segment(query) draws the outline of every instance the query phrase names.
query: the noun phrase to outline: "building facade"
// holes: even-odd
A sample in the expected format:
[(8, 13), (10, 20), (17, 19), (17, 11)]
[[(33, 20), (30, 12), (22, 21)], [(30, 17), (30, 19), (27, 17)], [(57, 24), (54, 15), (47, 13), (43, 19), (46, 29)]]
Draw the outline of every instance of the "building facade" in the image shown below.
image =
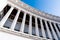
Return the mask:
[(22, 37), (23, 37), (35, 40), (60, 40), (60, 17), (49, 14), (42, 12), (39, 11), (26, 4), (21, 1), (17, 0), (7, 0), (7, 4), (0, 13), (0, 31), (7, 32), (8, 33)]

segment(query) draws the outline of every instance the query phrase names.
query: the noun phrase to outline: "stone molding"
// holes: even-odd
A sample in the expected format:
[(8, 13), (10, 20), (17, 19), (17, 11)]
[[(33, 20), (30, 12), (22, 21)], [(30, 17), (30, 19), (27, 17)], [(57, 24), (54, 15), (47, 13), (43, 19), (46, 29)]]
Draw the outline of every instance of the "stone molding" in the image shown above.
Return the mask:
[(58, 16), (52, 15), (41, 11), (37, 10), (34, 8), (28, 5), (23, 2), (18, 0), (16, 3), (16, 0), (7, 0), (11, 2), (12, 2), (21, 7), (28, 11), (38, 15), (45, 18), (52, 20), (59, 22), (60, 22), (60, 17)]
[(50, 39), (43, 38), (41, 37), (35, 36), (28, 34), (20, 32), (14, 31), (10, 30), (12, 29), (3, 28), (5, 27), (0, 27), (0, 31), (3, 32), (11, 34), (18, 36), (27, 38), (35, 40), (52, 40)]

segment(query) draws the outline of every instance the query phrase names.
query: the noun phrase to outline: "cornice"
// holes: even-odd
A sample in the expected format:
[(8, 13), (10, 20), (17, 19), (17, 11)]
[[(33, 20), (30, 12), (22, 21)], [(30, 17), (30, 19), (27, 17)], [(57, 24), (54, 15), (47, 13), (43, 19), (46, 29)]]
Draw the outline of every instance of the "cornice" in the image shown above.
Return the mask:
[(30, 12), (31, 12), (42, 17), (52, 20), (59, 22), (60, 22), (60, 17), (58, 16), (53, 15), (40, 11), (28, 5), (23, 2), (18, 0), (19, 1), (13, 0), (7, 0), (17, 4), (19, 6)]

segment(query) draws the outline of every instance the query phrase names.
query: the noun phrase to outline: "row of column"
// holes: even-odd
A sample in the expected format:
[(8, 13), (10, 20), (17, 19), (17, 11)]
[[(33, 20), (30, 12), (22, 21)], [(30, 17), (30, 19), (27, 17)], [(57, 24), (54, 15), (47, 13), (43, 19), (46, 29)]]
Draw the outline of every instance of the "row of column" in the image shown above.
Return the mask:
[[(49, 22), (51, 30), (52, 30), (52, 34), (51, 33), (47, 24), (47, 21), (45, 20), (46, 29), (48, 33), (49, 34), (47, 34), (50, 39), (53, 39), (52, 36), (53, 33), (54, 38), (57, 40), (58, 40), (58, 38), (59, 37), (60, 39), (60, 34), (58, 29), (55, 24), (54, 22), (54, 25), (55, 29), (58, 35), (58, 37), (56, 34), (51, 23), (52, 22)], [(46, 37), (45, 31), (43, 26), (42, 19), (40, 19), (41, 26), (42, 34), (42, 35), (45, 39)], [(39, 32), (37, 20), (37, 17), (35, 17), (35, 23), (36, 35), (39, 36)], [(29, 32), (31, 32), (33, 30), (30, 28), (32, 28), (31, 24), (32, 25), (31, 21), (32, 23), (31, 19), (32, 21), (32, 17), (30, 17), (30, 22), (29, 26), (30, 24), (29, 28)], [(31, 34), (33, 33), (29, 33)], [(31, 30), (31, 31), (30, 31), (30, 30)]]
[[(53, 35), (56, 40), (58, 40), (58, 37), (59, 37), (60, 39), (60, 34), (59, 36), (60, 32), (59, 33), (58, 29), (55, 24), (54, 22), (54, 25), (55, 29), (58, 35), (58, 36), (57, 38), (57, 36), (54, 30), (52, 24), (51, 26), (51, 22), (49, 22), (51, 30), (53, 31), (50, 32), (49, 28), (47, 24), (47, 21), (45, 20), (46, 29), (48, 33), (48, 36), (51, 40), (52, 38), (51, 32), (52, 32)], [(3, 18), (0, 22), (0, 26), (3, 27), (3, 26), (7, 20), (11, 13), (14, 8), (15, 7), (11, 7), (10, 9)], [(15, 27), (19, 16), (21, 10), (18, 10), (18, 11), (13, 21), (11, 26), (11, 30), (14, 30)], [(21, 25), (20, 32), (22, 32), (23, 34), (25, 26), (26, 13), (24, 13), (23, 19)], [(32, 15), (30, 15), (29, 25), (29, 29), (28, 33), (32, 35)], [(35, 17), (35, 25), (36, 35), (39, 36), (39, 30), (38, 26), (37, 17)], [(42, 21), (42, 19), (40, 19), (41, 27), (42, 35), (45, 39), (46, 37), (46, 36), (44, 28)]]

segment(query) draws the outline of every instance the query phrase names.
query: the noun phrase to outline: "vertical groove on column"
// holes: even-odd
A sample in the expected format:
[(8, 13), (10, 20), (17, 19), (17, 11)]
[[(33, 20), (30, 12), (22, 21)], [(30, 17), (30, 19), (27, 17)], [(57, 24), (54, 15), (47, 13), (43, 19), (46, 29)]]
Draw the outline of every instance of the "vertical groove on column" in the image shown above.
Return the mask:
[(37, 20), (37, 17), (35, 17), (35, 25), (36, 35), (39, 36), (39, 32)]
[(0, 23), (1, 26), (3, 26), (6, 21), (11, 13), (13, 9), (13, 7), (11, 7), (11, 8), (3, 18)]
[(52, 37), (49, 29), (47, 23), (46, 19), (45, 21), (46, 29), (48, 33), (49, 38), (52, 39)]
[(24, 32), (25, 22), (26, 17), (26, 13), (24, 13), (24, 15), (21, 26), (20, 31), (20, 32)]
[(42, 19), (40, 19), (41, 25), (42, 35), (45, 39), (46, 37), (44, 29), (42, 22)]
[(32, 15), (30, 15), (29, 26), (29, 34), (33, 35), (32, 34)]
[(52, 32), (53, 35), (56, 40), (58, 40), (57, 36), (54, 30), (52, 24), (51, 26), (51, 22), (49, 22)]
[(55, 31), (56, 29), (57, 34), (59, 37), (60, 39), (60, 34), (58, 29), (56, 25), (55, 24), (54, 22)]
[(19, 16), (20, 12), (20, 11), (19, 9), (15, 17), (11, 26), (11, 28), (13, 31), (15, 27)]

